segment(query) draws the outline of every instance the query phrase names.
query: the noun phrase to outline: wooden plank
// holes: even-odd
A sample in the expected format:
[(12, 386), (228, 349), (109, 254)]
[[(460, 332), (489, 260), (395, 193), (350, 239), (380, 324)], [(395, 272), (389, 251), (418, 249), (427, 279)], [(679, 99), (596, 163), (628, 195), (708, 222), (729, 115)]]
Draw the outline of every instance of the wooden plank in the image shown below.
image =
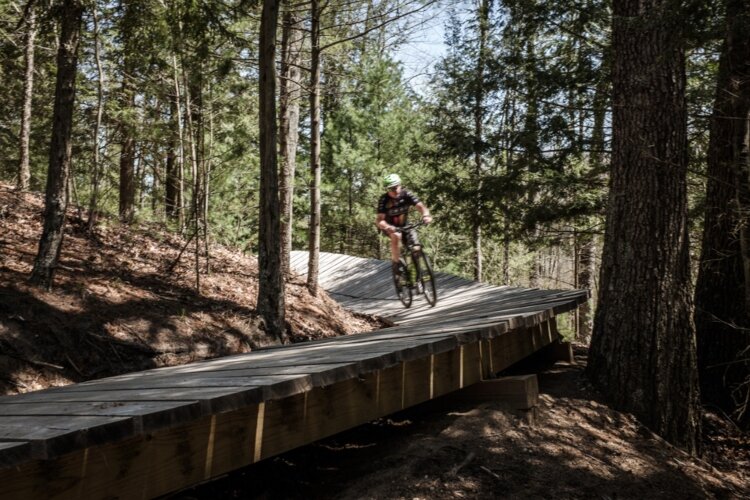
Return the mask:
[(236, 468), (252, 463), (258, 407), (252, 406), (244, 409), (213, 416), (205, 416), (186, 425), (113, 443), (92, 447), (65, 455), (54, 461), (34, 460), (12, 468), (0, 469), (0, 497), (4, 500), (91, 498), (153, 498), (226, 473)]
[(173, 402), (156, 401), (134, 402), (54, 402), (36, 403), (30, 402), (24, 403), (22, 399), (18, 402), (4, 402), (0, 407), (0, 416), (56, 416), (61, 417), (74, 416), (133, 417), (136, 432), (150, 432), (194, 420), (201, 415), (200, 403), (196, 401), (185, 402), (181, 401)]
[(132, 402), (157, 401), (184, 401), (189, 402), (198, 401), (201, 407), (202, 414), (220, 413), (248, 406), (262, 400), (263, 391), (262, 387), (225, 387), (223, 388), (190, 388), (114, 390), (88, 391), (78, 391), (52, 390), (39, 391), (6, 397), (16, 402)]
[(426, 358), (420, 358), (407, 362), (403, 364), (403, 380), (401, 408), (407, 408), (426, 401), (430, 400), (430, 389), (431, 371), (432, 367), (430, 357)]
[[(27, 442), (0, 442), (0, 471), (4, 468), (9, 468), (21, 463), (29, 461), (31, 458), (31, 444)], [(0, 491), (3, 489), (0, 485)]]
[(266, 406), (265, 422), (261, 457), (266, 458), (328, 436), (371, 420), (377, 417), (376, 394), (377, 375), (370, 375), (344, 381), (326, 388), (316, 388), (308, 393), (279, 401), (269, 401)]
[(273, 398), (306, 391), (313, 386), (311, 377), (307, 375), (251, 376), (231, 376), (232, 372), (201, 372), (199, 373), (185, 373), (145, 377), (139, 379), (91, 385), (74, 385), (67, 388), (66, 392), (132, 391), (136, 391), (146, 385), (150, 389), (181, 389), (188, 388), (203, 389), (233, 387), (261, 387), (263, 399)]
[(490, 401), (498, 403), (509, 409), (520, 410), (526, 410), (532, 408), (538, 404), (538, 382), (535, 374), (528, 375), (512, 376), (480, 381), (457, 392), (450, 397), (451, 401), (460, 401), (483, 402)]
[(84, 448), (105, 442), (121, 440), (135, 435), (136, 431), (133, 419), (125, 417), (80, 416), (68, 416), (64, 419), (57, 416), (0, 416), (0, 440), (9, 442), (16, 441), (28, 442), (31, 446), (31, 453), (34, 458), (49, 459), (56, 457), (73, 449)]
[(461, 377), (461, 349), (459, 348), (447, 352), (435, 355), (431, 362), (431, 394), (432, 398), (441, 396), (460, 389)]

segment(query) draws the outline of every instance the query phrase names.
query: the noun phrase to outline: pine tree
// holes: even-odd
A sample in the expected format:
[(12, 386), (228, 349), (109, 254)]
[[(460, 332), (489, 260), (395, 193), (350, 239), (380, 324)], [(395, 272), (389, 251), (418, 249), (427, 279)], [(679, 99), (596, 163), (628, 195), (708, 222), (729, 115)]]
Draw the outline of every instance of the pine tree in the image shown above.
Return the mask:
[(57, 72), (52, 134), (50, 143), (43, 230), (40, 240), (39, 248), (29, 280), (33, 284), (47, 288), (51, 288), (61, 252), (68, 201), (68, 186), (71, 167), (73, 114), (76, 91), (75, 85), (77, 72), (79, 38), (83, 12), (83, 6), (79, 0), (64, 0), (58, 7), (60, 30), (57, 57)]
[(592, 381), (608, 396), (616, 408), (632, 412), (645, 424), (669, 441), (695, 454), (700, 441), (700, 416), (691, 289), (687, 217), (687, 129), (685, 93), (685, 64), (683, 33), (676, 4), (670, 1), (616, 0), (614, 4), (613, 39), (613, 147), (609, 198), (598, 304), (587, 372)]

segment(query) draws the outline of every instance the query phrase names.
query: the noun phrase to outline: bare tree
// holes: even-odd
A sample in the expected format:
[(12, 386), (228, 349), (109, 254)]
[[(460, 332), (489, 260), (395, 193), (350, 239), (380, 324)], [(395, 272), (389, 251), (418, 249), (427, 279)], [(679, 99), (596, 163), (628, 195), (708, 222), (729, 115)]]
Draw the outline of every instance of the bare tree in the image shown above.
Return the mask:
[(36, 12), (32, 1), (27, 7), (26, 12), (25, 62), (25, 74), (23, 90), (23, 108), (21, 120), (21, 126), (19, 138), (19, 158), (18, 188), (24, 190), (28, 190), (31, 177), (29, 155), (30, 131), (34, 77), (34, 70), (35, 40), (37, 32), (37, 27)]
[(280, 156), (282, 164), (280, 181), (281, 211), (282, 268), (285, 275), (289, 274), (289, 258), (291, 250), (292, 234), (294, 180), (296, 167), (296, 155), (299, 135), (298, 131), (300, 112), (301, 82), (301, 72), (300, 68), (303, 33), (300, 16), (293, 9), (289, 9), (284, 13), (282, 40), (282, 58), (279, 98), (280, 110)]
[(96, 223), (96, 215), (98, 208), (98, 202), (100, 186), (101, 169), (100, 154), (100, 138), (104, 107), (104, 73), (101, 60), (100, 35), (100, 31), (96, 7), (93, 11), (94, 31), (94, 52), (97, 71), (97, 116), (94, 131), (94, 152), (93, 161), (92, 192), (89, 205), (88, 228), (90, 231)]
[(261, 19), (259, 51), (259, 121), (261, 172), (260, 179), (259, 263), (259, 287), (257, 303), (257, 310), (265, 321), (266, 331), (283, 341), (285, 329), (285, 310), (284, 281), (281, 268), (280, 207), (277, 163), (276, 74), (275, 64), (277, 23), (279, 10), (279, 0), (264, 0)]
[(316, 295), (318, 286), (318, 274), (320, 243), (320, 226), (321, 222), (320, 189), (321, 178), (320, 159), (320, 69), (321, 62), (320, 29), (321, 12), (327, 4), (320, 6), (318, 0), (311, 0), (311, 66), (310, 89), (310, 116), (311, 120), (310, 141), (310, 159), (311, 173), (310, 200), (311, 206), (309, 226), (308, 253), (309, 251), (307, 285), (311, 295)]
[(57, 58), (57, 69), (52, 134), (50, 144), (48, 174), (46, 188), (43, 231), (33, 269), (29, 279), (30, 283), (47, 288), (51, 287), (54, 275), (58, 262), (63, 240), (65, 217), (68, 201), (68, 189), (72, 149), (72, 132), (79, 39), (83, 11), (83, 7), (80, 0), (64, 0), (59, 10), (60, 22), (60, 31)]

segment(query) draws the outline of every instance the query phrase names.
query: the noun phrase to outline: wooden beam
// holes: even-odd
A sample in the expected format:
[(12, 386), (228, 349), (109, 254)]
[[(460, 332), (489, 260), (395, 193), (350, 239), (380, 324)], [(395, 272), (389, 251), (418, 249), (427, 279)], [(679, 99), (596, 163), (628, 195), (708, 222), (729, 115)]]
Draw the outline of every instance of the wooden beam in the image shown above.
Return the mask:
[(525, 410), (535, 407), (538, 402), (538, 383), (536, 375), (530, 375), (512, 376), (480, 381), (449, 396), (449, 401), (472, 402), (490, 402), (499, 403), (502, 407), (513, 410)]
[(201, 418), (189, 424), (172, 429), (139, 436), (115, 443), (91, 447), (64, 455), (55, 460), (35, 460), (10, 468), (0, 469), (0, 498), (8, 500), (91, 498), (151, 498), (207, 480), (252, 462), (258, 406), (254, 405), (245, 409)]

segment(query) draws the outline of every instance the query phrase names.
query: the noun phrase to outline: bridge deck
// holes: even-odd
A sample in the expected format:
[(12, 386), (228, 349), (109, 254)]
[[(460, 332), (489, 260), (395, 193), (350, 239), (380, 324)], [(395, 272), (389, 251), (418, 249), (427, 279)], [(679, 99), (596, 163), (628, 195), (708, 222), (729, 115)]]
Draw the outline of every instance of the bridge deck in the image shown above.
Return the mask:
[[(15, 396), (0, 397), (0, 498), (149, 498), (194, 484), (399, 410), (439, 396), (487, 378), (558, 338), (554, 315), (571, 310), (588, 298), (586, 291), (549, 291), (482, 285), (448, 275), (439, 275), (439, 304), (433, 309), (417, 297), (411, 309), (403, 309), (392, 290), (389, 263), (332, 254), (321, 254), (321, 286), (350, 309), (386, 317), (398, 325), (375, 332), (268, 349), (183, 366), (162, 368)], [(304, 272), (306, 253), (294, 252), (292, 266)]]

